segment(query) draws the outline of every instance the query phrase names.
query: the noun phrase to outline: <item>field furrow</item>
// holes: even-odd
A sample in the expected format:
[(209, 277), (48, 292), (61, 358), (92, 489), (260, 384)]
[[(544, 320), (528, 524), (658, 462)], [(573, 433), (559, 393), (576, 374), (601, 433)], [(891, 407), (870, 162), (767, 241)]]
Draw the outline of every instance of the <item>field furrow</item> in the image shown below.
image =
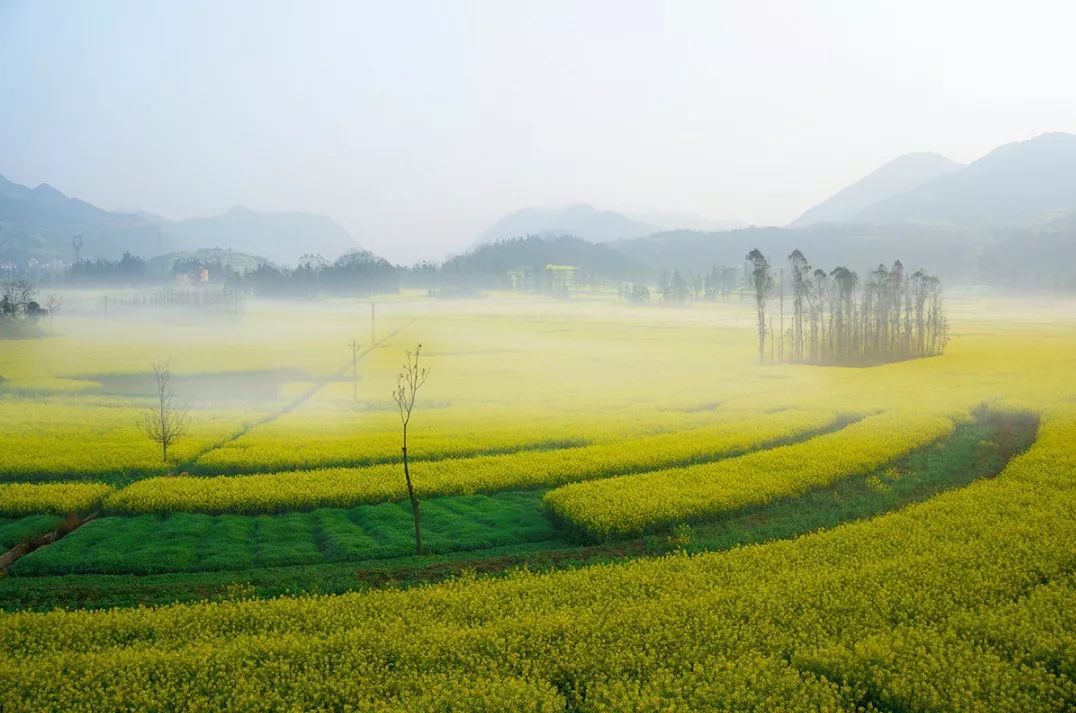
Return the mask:
[(546, 494), (545, 502), (551, 512), (581, 533), (594, 538), (623, 536), (716, 516), (783, 497), (793, 496), (853, 475), (865, 473), (912, 450), (947, 436), (955, 426), (952, 418), (895, 411), (870, 416), (839, 431), (793, 444), (713, 463), (564, 486)]
[[(623, 442), (578, 448), (415, 463), (416, 488), (423, 497), (534, 488), (717, 459), (839, 427), (846, 422), (832, 411), (816, 411), (786, 411), (747, 418), (743, 413), (728, 414), (720, 423), (692, 431), (646, 437)], [(114, 513), (167, 512), (271, 512), (402, 500), (407, 497), (399, 464), (357, 469), (332, 469), (246, 476), (201, 478), (191, 477), (152, 478), (135, 483), (109, 497), (105, 508)]]

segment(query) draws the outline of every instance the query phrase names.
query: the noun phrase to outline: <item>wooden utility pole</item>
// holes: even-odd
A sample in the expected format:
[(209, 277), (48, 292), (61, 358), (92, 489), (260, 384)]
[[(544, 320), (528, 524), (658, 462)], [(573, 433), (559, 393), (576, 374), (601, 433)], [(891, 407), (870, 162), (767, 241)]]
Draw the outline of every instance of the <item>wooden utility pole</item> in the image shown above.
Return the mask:
[(355, 339), (350, 343), (352, 353), (352, 366), (353, 388), (353, 401), (357, 403), (357, 357), (359, 345)]
[(376, 322), (375, 307), (375, 302), (371, 301), (370, 305), (371, 315), (371, 325), (370, 342), (372, 347), (376, 341), (375, 334), (375, 326)]

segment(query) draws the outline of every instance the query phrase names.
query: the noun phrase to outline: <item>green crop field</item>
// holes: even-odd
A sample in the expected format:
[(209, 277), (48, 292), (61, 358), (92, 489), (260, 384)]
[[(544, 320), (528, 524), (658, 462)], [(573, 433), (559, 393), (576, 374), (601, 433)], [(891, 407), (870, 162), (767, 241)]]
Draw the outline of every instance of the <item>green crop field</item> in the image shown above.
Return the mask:
[[(405, 292), (378, 302), (377, 333), (370, 339), (367, 301), (338, 299), (305, 306), (253, 300), (243, 313), (221, 321), (145, 320), (122, 314), (60, 315), (47, 338), (7, 341), (0, 354), (0, 547), (8, 553), (0, 583), (0, 711), (86, 708), (513, 710), (1067, 710), (1076, 703), (1075, 619), (1076, 317), (1029, 302), (958, 299), (951, 304), (952, 340), (943, 355), (863, 368), (757, 363), (749, 303), (734, 301), (662, 307), (633, 307), (600, 292), (568, 301), (506, 293), (453, 302)], [(406, 352), (420, 343), (429, 375), (418, 396), (408, 434), (409, 467), (420, 511), (424, 552), (415, 552), (414, 519), (401, 463), (401, 422), (392, 392)], [(190, 425), (164, 457), (137, 422), (153, 401), (151, 366), (164, 361)]]

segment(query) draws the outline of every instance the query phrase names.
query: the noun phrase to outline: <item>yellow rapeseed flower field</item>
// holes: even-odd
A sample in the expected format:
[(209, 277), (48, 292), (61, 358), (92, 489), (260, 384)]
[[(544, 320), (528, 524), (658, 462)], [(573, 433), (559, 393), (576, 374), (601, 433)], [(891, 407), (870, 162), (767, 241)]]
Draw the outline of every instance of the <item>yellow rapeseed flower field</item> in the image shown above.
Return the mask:
[[(835, 423), (837, 415), (830, 411), (804, 412), (784, 411), (774, 414), (723, 413), (716, 425), (604, 444), (469, 458), (450, 458), (421, 463), (418, 491), (423, 496), (462, 494), (541, 487), (694, 463), (732, 455), (815, 431)], [(106, 503), (108, 511), (127, 513), (154, 512), (277, 512), (318, 507), (344, 507), (356, 504), (403, 500), (407, 494), (396, 463), (363, 468), (314, 470), (229, 477), (167, 477), (142, 480), (116, 492)]]
[(0, 516), (7, 517), (49, 513), (54, 514), (66, 514), (70, 512), (87, 512), (98, 507), (105, 496), (113, 489), (109, 485), (97, 483), (0, 483)]
[(792, 540), (707, 555), (670, 557), (542, 575), (523, 572), (503, 580), (461, 580), (417, 590), (94, 612), (0, 614), (0, 644), (8, 655), (0, 663), (0, 701), (6, 710), (123, 706), (204, 709), (264, 707), (507, 710), (574, 706), (584, 710), (735, 708), (853, 711), (865, 698), (892, 709), (1062, 711), (1075, 696), (1070, 636), (1054, 637), (1058, 620), (1072, 622), (1072, 501), (1076, 491), (1076, 409), (1063, 405), (1046, 410), (1039, 441), (999, 476), (883, 517)]
[(790, 496), (849, 476), (869, 472), (901, 455), (948, 435), (954, 426), (951, 419), (939, 416), (892, 411), (873, 415), (838, 432), (811, 439), (804, 443), (780, 447), (710, 464), (663, 470), (565, 486), (546, 495), (546, 504), (557, 515), (592, 536), (624, 535), (716, 515)]
[[(62, 339), (87, 345), (84, 364), (34, 343), (0, 354), (0, 420), (12, 435), (0, 442), (0, 516), (103, 508), (118, 513), (269, 512), (404, 499), (389, 393), (405, 347), (422, 340), (432, 373), (415, 413), (412, 472), (420, 500), (446, 494), (546, 488), (545, 507), (570, 529), (610, 541), (697, 521), (709, 522), (875, 471), (909, 452), (936, 448), (980, 406), (1036, 414), (1041, 420), (1035, 443), (998, 474), (886, 514), (789, 539), (694, 555), (679, 553), (540, 573), (521, 569), (490, 579), (468, 574), (438, 584), (317, 596), (216, 600), (156, 607), (0, 613), (0, 710), (504, 710), (1063, 711), (1076, 701), (1074, 549), (1076, 529), (1076, 324), (1071, 315), (983, 301), (952, 304), (953, 340), (943, 356), (859, 369), (754, 364), (750, 315), (740, 303), (657, 309), (505, 298), (461, 303), (401, 299), (385, 307), (386, 340), (358, 365), (356, 385), (343, 368), (363, 305), (339, 304), (314, 317), (257, 306), (237, 326), (132, 337), (129, 353), (73, 328)], [(188, 380), (255, 367), (295, 371), (260, 398), (192, 403), (192, 434), (175, 462), (152, 469), (130, 420), (144, 400), (115, 390), (104, 373), (145, 371), (145, 361), (165, 355)], [(304, 322), (317, 355), (288, 340), (287, 322)], [(14, 572), (4, 586), (32, 579)], [(74, 390), (66, 380), (101, 384)]]

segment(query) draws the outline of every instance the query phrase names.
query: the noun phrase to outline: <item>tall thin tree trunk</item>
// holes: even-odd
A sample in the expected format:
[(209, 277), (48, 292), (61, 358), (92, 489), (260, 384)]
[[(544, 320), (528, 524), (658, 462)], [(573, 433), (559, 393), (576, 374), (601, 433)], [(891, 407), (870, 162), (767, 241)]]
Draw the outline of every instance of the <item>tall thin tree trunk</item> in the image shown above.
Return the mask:
[(402, 450), (403, 464), (407, 488), (412, 510), (414, 523), (416, 548), (416, 554), (420, 555), (423, 553), (420, 524), (419, 504), (409, 475), (407, 447), (403, 445)]
[(779, 326), (780, 342), (778, 350), (778, 359), (783, 362), (785, 358), (785, 344), (784, 315), (784, 295), (783, 268), (779, 267), (778, 273), (780, 300), (780, 319)]
[(758, 345), (759, 359), (760, 364), (765, 362), (766, 321), (765, 312), (760, 299), (757, 303), (757, 323), (759, 346)]

